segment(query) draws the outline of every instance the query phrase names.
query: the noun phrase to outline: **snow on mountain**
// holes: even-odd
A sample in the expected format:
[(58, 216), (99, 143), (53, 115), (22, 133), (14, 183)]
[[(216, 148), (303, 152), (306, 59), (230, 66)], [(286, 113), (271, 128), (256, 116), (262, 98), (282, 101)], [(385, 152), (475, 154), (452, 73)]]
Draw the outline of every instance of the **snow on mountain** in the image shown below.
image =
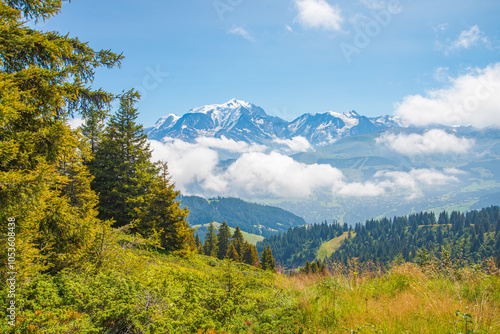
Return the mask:
[(336, 141), (346, 136), (368, 134), (388, 127), (399, 126), (391, 116), (383, 116), (376, 118), (369, 118), (360, 115), (354, 111), (348, 111), (342, 114), (332, 111), (315, 114), (305, 114), (290, 122), (277, 117), (267, 115), (263, 109), (250, 103), (236, 99), (232, 99), (226, 103), (210, 105), (194, 108), (182, 116), (170, 115), (162, 117), (153, 127), (146, 129), (149, 139), (160, 140), (166, 137), (181, 139), (192, 143), (199, 137), (212, 137), (219, 138), (223, 136), (229, 139), (272, 146), (276, 139), (292, 139), (298, 137), (304, 137), (313, 145), (322, 146)]

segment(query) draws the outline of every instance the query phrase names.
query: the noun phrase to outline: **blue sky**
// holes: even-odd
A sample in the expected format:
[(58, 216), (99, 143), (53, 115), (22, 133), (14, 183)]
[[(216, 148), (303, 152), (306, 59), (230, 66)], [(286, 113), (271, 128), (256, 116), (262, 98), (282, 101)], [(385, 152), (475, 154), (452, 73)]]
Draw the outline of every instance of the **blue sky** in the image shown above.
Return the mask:
[(449, 88), (455, 78), (463, 76), (474, 68), (483, 69), (500, 61), (500, 24), (498, 20), (500, 0), (467, 1), (463, 0), (406, 1), (388, 0), (241, 0), (119, 1), (75, 0), (63, 5), (62, 13), (39, 26), (43, 30), (55, 30), (78, 37), (97, 49), (104, 48), (125, 54), (122, 69), (98, 70), (94, 85), (115, 93), (135, 87), (144, 95), (139, 105), (140, 122), (147, 126), (152, 125), (160, 116), (171, 113), (180, 115), (198, 105), (221, 103), (235, 97), (261, 106), (270, 114), (290, 120), (306, 112), (315, 113), (330, 110), (342, 112), (350, 109), (369, 116), (395, 113), (394, 104), (403, 101), (408, 96)]

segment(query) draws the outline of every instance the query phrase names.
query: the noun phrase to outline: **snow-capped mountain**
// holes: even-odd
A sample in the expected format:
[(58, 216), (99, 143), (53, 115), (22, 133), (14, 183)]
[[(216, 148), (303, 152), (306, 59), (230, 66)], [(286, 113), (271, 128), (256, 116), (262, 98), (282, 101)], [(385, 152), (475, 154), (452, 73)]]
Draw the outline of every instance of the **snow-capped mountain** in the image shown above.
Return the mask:
[(227, 138), (245, 142), (269, 145), (276, 139), (290, 139), (301, 136), (306, 138), (313, 145), (322, 145), (332, 143), (346, 136), (369, 134), (385, 128), (397, 126), (398, 122), (389, 116), (383, 116), (376, 118), (369, 118), (360, 115), (354, 111), (349, 111), (342, 114), (334, 112), (329, 112), (317, 114), (305, 114), (290, 122), (277, 117), (267, 115), (263, 109), (248, 102), (233, 99), (223, 104), (208, 105), (192, 109), (182, 116), (170, 115), (160, 118), (153, 127), (146, 129), (149, 139), (160, 140), (166, 137), (176, 138), (191, 142), (200, 137), (214, 137), (219, 138), (223, 136)]

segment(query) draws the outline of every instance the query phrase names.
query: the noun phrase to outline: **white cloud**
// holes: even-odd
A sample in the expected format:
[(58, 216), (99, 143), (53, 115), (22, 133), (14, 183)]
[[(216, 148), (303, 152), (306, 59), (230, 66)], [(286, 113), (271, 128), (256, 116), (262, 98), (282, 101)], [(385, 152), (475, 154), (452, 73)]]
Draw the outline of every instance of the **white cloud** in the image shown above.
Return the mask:
[(82, 125), (86, 123), (85, 122), (82, 118), (78, 117), (67, 120), (69, 121), (68, 122), (68, 123), (71, 128), (71, 129), (75, 130)]
[(468, 49), (471, 47), (480, 43), (487, 45), (490, 45), (488, 40), (481, 31), (477, 25), (473, 25), (469, 30), (465, 30), (461, 32), (457, 39), (450, 44), (449, 49), (450, 50)]
[(341, 31), (341, 25), (344, 20), (341, 14), (341, 11), (339, 7), (335, 5), (331, 5), (324, 0), (294, 0), (298, 10), (298, 14), (295, 20), (298, 21), (301, 26), (306, 29), (321, 29), (335, 31)]
[(291, 26), (287, 25), (285, 27), (288, 31), (293, 33), (293, 28)]
[(373, 179), (363, 183), (347, 181), (342, 171), (329, 165), (323, 164), (314, 164), (310, 165), (298, 162), (287, 156), (275, 151), (270, 153), (256, 152), (248, 152), (243, 154), (226, 169), (219, 168), (218, 152), (206, 146), (206, 142), (200, 143), (187, 143), (177, 139), (169, 139), (164, 142), (150, 141), (154, 160), (167, 161), (172, 178), (177, 188), (186, 194), (194, 194), (204, 196), (212, 196), (216, 195), (246, 197), (306, 198), (318, 193), (330, 192), (334, 195), (353, 197), (370, 197), (383, 195), (389, 192), (409, 192), (411, 198), (421, 195), (421, 186), (442, 184), (458, 181), (457, 175), (463, 173), (456, 169), (446, 169), (442, 171), (431, 169), (422, 169), (405, 172), (382, 171), (377, 173)]
[(171, 175), (177, 186), (183, 191), (187, 193), (189, 184), (200, 184), (202, 188), (208, 191), (219, 192), (225, 191), (226, 183), (215, 172), (218, 162), (218, 153), (210, 148), (197, 144), (187, 143), (178, 139), (166, 139), (163, 143), (156, 141), (150, 141), (151, 148), (153, 151), (152, 157), (154, 161), (166, 161)]
[(495, 126), (500, 127), (500, 62), (482, 69), (472, 69), (469, 73), (456, 78), (450, 78), (451, 83), (449, 87), (427, 92), (426, 96), (414, 95), (405, 97), (402, 102), (395, 105), (396, 113), (406, 125), (425, 126), (432, 124), (440, 124), (452, 126), (461, 125), (465, 126), (470, 125), (477, 127)]
[(285, 148), (285, 152), (291, 153), (292, 152), (304, 152), (312, 150), (313, 148), (312, 146), (306, 138), (301, 136), (298, 136), (291, 139), (281, 139), (277, 138), (273, 140), (274, 143), (287, 146), (287, 148)]
[(328, 189), (333, 184), (341, 182), (343, 175), (341, 171), (328, 165), (319, 165), (317, 164), (309, 165), (298, 162), (289, 157), (273, 151), (269, 154), (254, 152), (244, 154), (233, 164), (229, 167), (225, 176), (232, 190), (239, 194), (244, 194), (252, 196), (267, 196), (305, 198), (310, 196), (316, 191), (320, 189)]
[(229, 139), (222, 135), (221, 138), (207, 137), (200, 137), (196, 138), (196, 142), (202, 146), (212, 148), (216, 148), (226, 150), (232, 152), (242, 153), (256, 151), (263, 151), (267, 149), (267, 147), (262, 145), (254, 144), (249, 144), (243, 141), (236, 141), (232, 139)]
[(409, 156), (435, 154), (449, 154), (447, 153), (463, 154), (468, 153), (474, 144), (474, 141), (466, 138), (459, 138), (453, 134), (450, 134), (443, 130), (433, 129), (425, 132), (423, 135), (417, 134), (404, 134), (384, 133), (377, 139), (377, 143), (386, 145), (396, 152)]
[(450, 78), (448, 73), (449, 69), (448, 67), (439, 67), (434, 71), (433, 76), (436, 81), (443, 82), (448, 82)]
[(229, 31), (230, 34), (238, 35), (248, 40), (248, 41), (255, 42), (255, 38), (253, 36), (252, 37), (248, 31), (241, 27), (235, 26), (233, 26)]

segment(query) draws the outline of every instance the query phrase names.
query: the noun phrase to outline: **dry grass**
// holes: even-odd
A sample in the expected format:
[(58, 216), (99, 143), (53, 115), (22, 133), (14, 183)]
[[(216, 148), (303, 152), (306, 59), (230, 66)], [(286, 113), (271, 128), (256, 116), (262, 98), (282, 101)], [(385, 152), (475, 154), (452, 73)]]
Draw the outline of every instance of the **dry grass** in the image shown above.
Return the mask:
[(500, 333), (500, 277), (466, 269), (448, 276), (431, 268), (422, 269), (416, 265), (407, 263), (396, 267), (384, 274), (380, 271), (375, 273), (361, 270), (354, 262), (347, 267), (337, 268), (327, 276), (313, 275), (303, 275), (277, 278), (276, 286), (294, 293), (307, 322), (315, 325), (308, 330), (312, 333), (368, 333), (372, 332), (387, 333), (459, 333), (464, 331), (464, 322), (455, 323), (461, 318), (456, 316), (456, 311), (470, 314), (473, 322), (469, 329), (491, 333)]

